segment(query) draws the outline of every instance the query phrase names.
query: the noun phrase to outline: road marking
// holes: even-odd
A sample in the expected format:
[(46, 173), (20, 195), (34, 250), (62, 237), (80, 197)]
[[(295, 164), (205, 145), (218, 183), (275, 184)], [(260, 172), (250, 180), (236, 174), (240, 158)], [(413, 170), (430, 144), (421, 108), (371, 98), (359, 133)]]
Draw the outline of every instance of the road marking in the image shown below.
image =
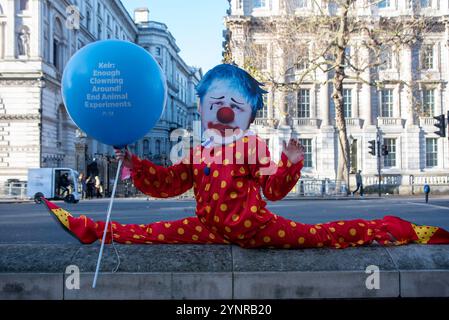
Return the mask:
[(441, 206), (428, 203), (421, 203), (411, 202), (407, 202), (407, 203), (415, 205), (420, 205), (429, 207), (429, 206), (441, 209), (449, 210), (449, 207)]

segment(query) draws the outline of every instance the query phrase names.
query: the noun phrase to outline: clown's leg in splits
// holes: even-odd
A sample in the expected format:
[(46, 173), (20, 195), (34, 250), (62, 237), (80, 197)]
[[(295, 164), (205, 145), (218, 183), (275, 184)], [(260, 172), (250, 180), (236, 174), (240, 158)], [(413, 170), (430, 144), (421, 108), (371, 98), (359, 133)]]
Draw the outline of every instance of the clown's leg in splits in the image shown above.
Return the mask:
[[(410, 243), (423, 243), (434, 244), (449, 243), (449, 233), (441, 228), (429, 226), (420, 226), (393, 216), (375, 220), (362, 220), (340, 221), (311, 225), (287, 219), (270, 212), (262, 196), (262, 192), (268, 200), (274, 201), (283, 199), (298, 182), (304, 159), (304, 150), (297, 140), (291, 139), (288, 144), (284, 143), (280, 161), (276, 164), (271, 161), (266, 143), (248, 130), (257, 110), (263, 106), (262, 91), (259, 83), (243, 70), (231, 65), (219, 65), (208, 72), (197, 87), (203, 128), (213, 133), (202, 145), (194, 146), (182, 160), (169, 167), (158, 166), (147, 160), (142, 160), (128, 152), (116, 150), (116, 154), (130, 170), (134, 185), (145, 194), (158, 198), (166, 198), (180, 195), (193, 187), (196, 201), (196, 216), (174, 221), (167, 221), (145, 224), (121, 224), (113, 221), (107, 232), (106, 242), (111, 242), (111, 237), (116, 242), (126, 244), (180, 243), (203, 244), (235, 244), (248, 248), (266, 247), (283, 248), (329, 247), (338, 248), (366, 245), (375, 241), (382, 245), (396, 245)], [(76, 217), (44, 199), (51, 212), (68, 231), (83, 243), (92, 243), (102, 238), (105, 222), (96, 222), (84, 215)]]

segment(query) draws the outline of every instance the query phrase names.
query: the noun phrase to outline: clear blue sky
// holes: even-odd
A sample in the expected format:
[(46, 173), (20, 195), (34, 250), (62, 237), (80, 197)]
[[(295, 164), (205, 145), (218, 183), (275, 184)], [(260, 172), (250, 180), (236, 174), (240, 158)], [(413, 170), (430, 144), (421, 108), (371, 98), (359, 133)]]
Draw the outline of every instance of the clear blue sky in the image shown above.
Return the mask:
[(203, 68), (203, 73), (221, 62), (222, 56), (222, 45), (223, 39), (222, 32), (224, 29), (223, 18), (226, 14), (228, 7), (228, 0), (180, 0), (122, 0), (122, 2), (128, 10), (131, 16), (134, 17), (134, 8), (141, 7), (147, 7), (150, 12), (150, 20), (157, 21), (165, 23), (176, 40), (177, 45), (181, 50), (180, 54), (183, 60), (189, 65)]

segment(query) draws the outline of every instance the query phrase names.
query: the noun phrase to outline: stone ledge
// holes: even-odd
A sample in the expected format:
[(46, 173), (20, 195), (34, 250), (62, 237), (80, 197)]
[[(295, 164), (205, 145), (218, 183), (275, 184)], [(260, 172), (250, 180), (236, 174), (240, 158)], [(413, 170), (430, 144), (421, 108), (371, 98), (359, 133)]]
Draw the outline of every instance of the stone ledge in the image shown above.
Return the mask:
[[(106, 246), (102, 266), (103, 273), (99, 277), (96, 290), (91, 287), (99, 245), (76, 245), (2, 244), (0, 248), (0, 299), (154, 299), (289, 299), (356, 298), (427, 297), (449, 297), (449, 246), (415, 245), (388, 248), (373, 246), (337, 250), (333, 249), (279, 250), (265, 249), (255, 250), (243, 249), (235, 246), (213, 245), (115, 245), (122, 261), (117, 273), (110, 273), (116, 265), (116, 257), (112, 246)], [(70, 265), (76, 265), (80, 270), (80, 290), (69, 290), (65, 285), (66, 279), (65, 268)], [(380, 289), (368, 290), (365, 283), (369, 274), (365, 272), (369, 265), (376, 265), (379, 269)]]

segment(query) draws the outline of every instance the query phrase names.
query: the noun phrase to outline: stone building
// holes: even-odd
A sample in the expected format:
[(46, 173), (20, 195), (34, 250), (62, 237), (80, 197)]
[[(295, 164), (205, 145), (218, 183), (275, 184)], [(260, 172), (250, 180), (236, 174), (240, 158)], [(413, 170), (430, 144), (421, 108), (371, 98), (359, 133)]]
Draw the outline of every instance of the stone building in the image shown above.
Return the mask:
[(170, 146), (168, 135), (173, 128), (189, 126), (192, 120), (198, 117), (193, 88), (201, 77), (201, 70), (188, 66), (182, 59), (174, 38), (164, 24), (149, 21), (148, 9), (140, 9), (136, 11), (135, 22), (119, 0), (0, 0), (0, 183), (13, 179), (26, 180), (28, 168), (49, 167), (68, 167), (83, 172), (94, 159), (99, 164), (101, 179), (106, 180), (112, 152), (111, 148), (101, 144), (79, 132), (65, 110), (60, 91), (61, 87), (60, 83), (65, 64), (74, 53), (85, 45), (98, 40), (117, 39), (134, 42), (148, 49), (157, 58), (168, 75), (170, 90), (169, 103), (160, 123), (147, 137), (133, 146), (140, 155), (166, 161), (166, 154)]
[[(351, 172), (362, 170), (365, 185), (376, 186), (377, 158), (369, 154), (369, 141), (376, 139), (378, 133), (381, 138), (381, 143), (387, 146), (389, 154), (381, 159), (383, 182), (392, 187), (386, 190), (404, 193), (419, 190), (424, 183), (439, 185), (441, 190), (449, 188), (449, 155), (448, 138), (440, 138), (436, 133), (434, 116), (447, 113), (448, 109), (449, 51), (449, 2), (433, 0), (392, 0), (376, 1), (373, 6), (368, 0), (357, 0), (352, 12), (359, 20), (385, 16), (397, 19), (414, 16), (435, 21), (435, 28), (425, 34), (419, 42), (403, 46), (397, 50), (384, 52), (383, 66), (366, 70), (367, 75), (383, 85), (376, 87), (364, 82), (347, 79), (344, 84), (345, 117), (351, 149)], [(260, 135), (267, 139), (274, 154), (279, 154), (279, 137), (293, 135), (299, 137), (306, 148), (306, 156), (303, 177), (313, 179), (336, 179), (337, 139), (335, 120), (335, 112), (331, 96), (332, 84), (326, 81), (332, 77), (332, 72), (318, 72), (304, 78), (298, 88), (287, 93), (275, 90), (267, 94), (266, 107), (258, 113), (254, 128)], [(231, 0), (226, 19), (225, 44), (234, 62), (241, 66), (245, 66), (245, 45), (262, 47), (264, 53), (262, 69), (274, 72), (281, 65), (285, 65), (289, 58), (287, 53), (278, 54), (271, 34), (261, 27), (263, 19), (275, 19), (286, 14), (307, 17), (314, 15), (337, 15), (337, 7), (325, 1), (297, 0)], [(318, 35), (313, 33), (301, 35), (307, 55)], [(367, 52), (357, 52), (357, 43), (352, 43), (348, 54), (363, 55)], [(301, 65), (295, 65), (295, 69), (290, 76), (297, 80), (301, 70)], [(412, 87), (416, 88), (413, 101), (407, 97), (407, 90)], [(416, 105), (422, 108), (418, 113)]]

